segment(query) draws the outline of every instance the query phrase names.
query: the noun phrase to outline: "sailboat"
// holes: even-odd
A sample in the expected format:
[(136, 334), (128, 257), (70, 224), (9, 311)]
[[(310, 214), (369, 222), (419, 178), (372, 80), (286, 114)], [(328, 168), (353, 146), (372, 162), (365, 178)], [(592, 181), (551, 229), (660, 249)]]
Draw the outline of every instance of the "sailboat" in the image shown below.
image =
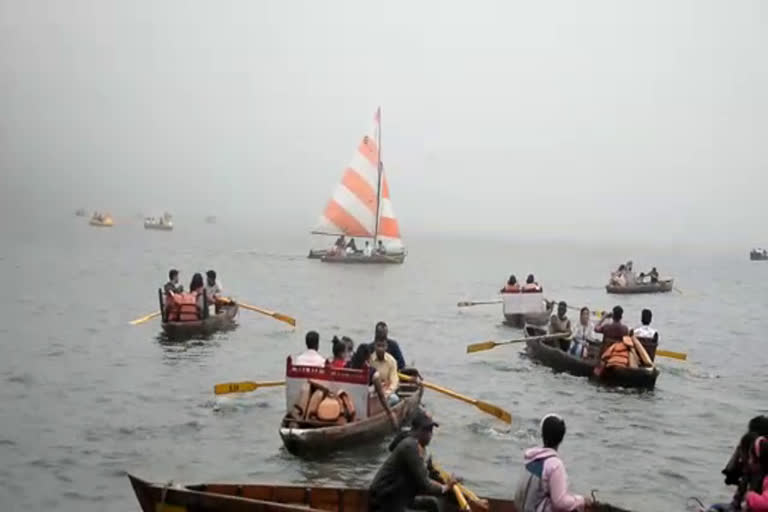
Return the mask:
[[(371, 128), (361, 139), (352, 159), (321, 216), (312, 234), (336, 236), (338, 245), (326, 250), (311, 250), (309, 256), (330, 263), (404, 263), (405, 249), (401, 239), (398, 221), (394, 213), (381, 156), (381, 108), (376, 111)], [(345, 237), (355, 242), (356, 249), (346, 248)], [(359, 242), (356, 238), (365, 239), (365, 244)]]

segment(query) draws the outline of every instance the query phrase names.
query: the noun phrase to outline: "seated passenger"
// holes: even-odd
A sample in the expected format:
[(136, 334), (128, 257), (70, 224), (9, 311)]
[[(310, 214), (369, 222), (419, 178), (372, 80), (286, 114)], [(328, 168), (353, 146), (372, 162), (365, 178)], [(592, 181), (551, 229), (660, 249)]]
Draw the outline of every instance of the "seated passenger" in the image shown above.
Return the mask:
[(749, 456), (749, 462), (755, 476), (748, 485), (745, 500), (747, 506), (746, 510), (750, 512), (768, 512), (768, 438), (760, 436), (756, 439), (752, 445)]
[(332, 342), (332, 346), (333, 358), (330, 363), (330, 366), (337, 369), (344, 368), (348, 359), (347, 356), (347, 348), (345, 343), (336, 336), (334, 336)]
[(370, 364), (380, 375), (384, 392), (390, 405), (395, 405), (400, 400), (396, 392), (399, 386), (399, 381), (397, 361), (387, 351), (387, 340), (384, 338), (375, 340), (374, 347), (375, 350), (370, 359)]
[(305, 336), (305, 342), (307, 350), (299, 355), (293, 360), (293, 364), (299, 366), (307, 366), (324, 367), (326, 363), (326, 359), (318, 353), (319, 345), (319, 334), (315, 331), (309, 331)]
[(395, 413), (390, 408), (382, 383), (379, 373), (369, 364), (372, 355), (370, 345), (363, 343), (357, 347), (357, 349), (346, 364), (345, 368), (361, 370), (367, 367), (369, 371), (369, 386), (373, 386), (376, 393), (383, 408), (389, 417), (391, 422), (396, 430), (398, 427), (398, 419)]
[[(611, 343), (622, 340), (629, 332), (627, 327), (621, 322), (623, 315), (623, 307), (616, 305), (611, 312), (603, 316), (598, 324), (594, 329), (596, 333), (602, 334), (603, 338), (602, 342), (601, 352), (605, 350)], [(609, 319), (613, 320), (609, 323), (605, 323)]]
[(221, 286), (217, 280), (217, 273), (213, 270), (207, 270), (206, 275), (205, 293), (208, 306), (213, 305), (215, 306), (215, 312), (219, 312), (221, 306), (220, 301), (222, 298), (223, 291)]
[(354, 341), (348, 336), (344, 336), (340, 339), (345, 345), (346, 352), (345, 355), (345, 360), (348, 361), (350, 360), (355, 351)]
[(538, 292), (542, 291), (541, 286), (536, 282), (533, 274), (529, 274), (526, 279), (526, 283), (523, 287), (523, 292)]
[(567, 334), (567, 336), (558, 340), (560, 347), (563, 351), (567, 351), (569, 347), (572, 330), (570, 321), (567, 317), (567, 302), (561, 301), (558, 305), (557, 314), (553, 314), (550, 319), (549, 330), (549, 334), (558, 334), (562, 333)]
[(385, 255), (386, 253), (386, 249), (383, 244), (382, 240), (379, 240), (377, 245), (376, 252), (381, 255)]
[(515, 275), (511, 275), (508, 280), (506, 284), (500, 291), (500, 293), (515, 293), (520, 292), (521, 289), (519, 284), (517, 282)]
[(658, 332), (650, 326), (652, 319), (652, 313), (650, 309), (643, 309), (641, 313), (641, 325), (635, 328), (633, 331), (634, 336), (650, 341), (654, 343), (658, 343)]
[(372, 247), (368, 241), (366, 241), (365, 244), (363, 251), (364, 256), (368, 257), (372, 256), (373, 252), (373, 251)]
[(591, 321), (591, 315), (588, 307), (581, 307), (579, 321), (573, 330), (573, 335), (569, 351), (570, 354), (581, 358), (589, 358), (590, 345), (594, 345), (599, 344), (595, 338), (594, 327)]
[(354, 238), (350, 238), (350, 239), (346, 247), (346, 253), (349, 254), (354, 254), (358, 252)]

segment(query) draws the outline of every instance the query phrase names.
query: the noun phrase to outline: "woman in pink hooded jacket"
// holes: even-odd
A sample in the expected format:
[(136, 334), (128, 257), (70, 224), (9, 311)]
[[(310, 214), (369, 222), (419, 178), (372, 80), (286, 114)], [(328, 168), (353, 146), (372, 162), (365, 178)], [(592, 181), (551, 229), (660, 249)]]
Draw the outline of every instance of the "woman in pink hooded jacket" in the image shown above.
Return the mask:
[(768, 438), (764, 437), (758, 437), (754, 443), (750, 455), (750, 465), (759, 476), (756, 487), (748, 491), (745, 496), (746, 508), (747, 512), (768, 512)]
[(549, 414), (541, 421), (541, 433), (544, 446), (540, 448), (533, 448), (525, 451), (525, 469), (518, 486), (514, 501), (520, 512), (584, 512), (586, 506), (591, 505), (591, 499), (569, 493), (566, 470), (562, 461), (557, 454), (557, 450), (563, 439), (566, 431), (565, 424), (562, 418), (554, 414)]

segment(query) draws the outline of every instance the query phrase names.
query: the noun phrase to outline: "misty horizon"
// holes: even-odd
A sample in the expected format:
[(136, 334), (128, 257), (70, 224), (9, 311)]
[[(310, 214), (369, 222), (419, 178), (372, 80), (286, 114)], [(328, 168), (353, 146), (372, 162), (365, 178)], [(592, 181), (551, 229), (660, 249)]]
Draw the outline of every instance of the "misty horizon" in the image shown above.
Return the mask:
[(202, 223), (204, 216), (217, 215), (221, 222), (251, 224), (255, 231), (309, 233), (322, 211), (376, 108), (382, 106), (382, 156), (403, 238), (433, 236), (740, 244), (746, 249), (768, 244), (766, 188), (768, 118), (765, 7), (759, 2), (721, 2), (616, 4), (560, 2), (546, 5), (497, 3), (416, 5), (392, 1), (367, 10), (357, 3), (310, 3), (209, 4), (200, 2), (13, 2), (0, 0), (0, 140), (3, 224), (29, 215), (40, 219), (73, 215), (75, 208), (106, 211), (123, 218), (172, 212), (178, 222)]

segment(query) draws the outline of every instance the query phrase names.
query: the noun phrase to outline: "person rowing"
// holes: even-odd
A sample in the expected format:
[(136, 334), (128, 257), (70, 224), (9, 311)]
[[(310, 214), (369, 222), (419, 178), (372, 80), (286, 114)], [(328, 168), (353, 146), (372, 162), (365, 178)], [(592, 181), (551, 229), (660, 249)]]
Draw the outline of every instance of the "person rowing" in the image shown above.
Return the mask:
[(430, 478), (427, 465), (427, 455), (426, 450), (432, 439), (434, 428), (439, 426), (428, 413), (420, 409), (414, 415), (411, 430), (407, 436), (402, 436), (376, 474), (369, 488), (369, 499), (368, 508), (369, 512), (408, 512), (418, 510), (438, 512), (441, 508), (438, 497), (448, 494), (457, 482), (454, 476), (449, 477), (447, 482), (441, 483)]
[(400, 400), (396, 392), (399, 386), (398, 365), (394, 357), (387, 352), (387, 345), (388, 343), (386, 338), (380, 338), (375, 341), (374, 346), (375, 350), (370, 359), (370, 364), (380, 375), (385, 395), (390, 406), (397, 404)]

